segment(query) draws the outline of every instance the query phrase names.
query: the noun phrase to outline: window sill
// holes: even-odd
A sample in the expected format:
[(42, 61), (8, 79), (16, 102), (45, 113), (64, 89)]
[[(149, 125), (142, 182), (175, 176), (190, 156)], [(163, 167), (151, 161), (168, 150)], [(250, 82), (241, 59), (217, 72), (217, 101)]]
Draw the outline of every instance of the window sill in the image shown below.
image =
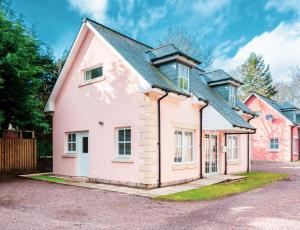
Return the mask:
[(104, 76), (100, 76), (102, 77), (98, 77), (94, 79), (82, 82), (78, 87), (81, 87), (95, 83), (100, 82), (106, 79)]
[(177, 164), (172, 166), (172, 170), (182, 170), (189, 169), (193, 169), (197, 168), (197, 165), (194, 163), (184, 163), (180, 164)]
[(269, 149), (268, 152), (275, 152), (276, 153), (280, 152), (280, 149)]
[(75, 153), (66, 153), (61, 156), (64, 158), (76, 158), (78, 155)]
[(115, 158), (111, 160), (113, 161), (111, 162), (116, 163), (134, 163), (134, 160), (130, 158)]
[(241, 161), (239, 160), (228, 160), (228, 165), (237, 165), (241, 164)]

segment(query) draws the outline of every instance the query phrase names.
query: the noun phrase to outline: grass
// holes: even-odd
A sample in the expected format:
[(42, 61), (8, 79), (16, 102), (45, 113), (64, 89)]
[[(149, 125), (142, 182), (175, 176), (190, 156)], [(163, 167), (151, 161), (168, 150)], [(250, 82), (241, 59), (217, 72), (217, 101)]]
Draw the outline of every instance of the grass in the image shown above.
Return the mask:
[(220, 198), (231, 195), (249, 191), (266, 185), (278, 181), (288, 179), (288, 175), (286, 174), (275, 173), (263, 172), (252, 172), (248, 173), (241, 174), (239, 175), (247, 177), (243, 180), (229, 183), (223, 183), (212, 185), (207, 186), (196, 189), (186, 191), (172, 194), (155, 197), (154, 199), (158, 200), (173, 201), (195, 201), (208, 200)]
[(60, 178), (49, 175), (35, 175), (28, 177), (32, 179), (39, 180), (53, 182), (66, 182), (69, 180), (62, 178)]

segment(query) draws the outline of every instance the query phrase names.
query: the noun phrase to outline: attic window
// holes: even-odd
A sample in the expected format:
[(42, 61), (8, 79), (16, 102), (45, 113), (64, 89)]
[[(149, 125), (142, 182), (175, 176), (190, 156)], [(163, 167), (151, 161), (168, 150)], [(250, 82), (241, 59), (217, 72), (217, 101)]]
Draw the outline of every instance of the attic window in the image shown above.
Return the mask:
[(178, 64), (178, 80), (179, 88), (183, 89), (181, 90), (189, 91), (189, 67), (186, 66), (181, 64)]
[(237, 106), (236, 105), (237, 98), (236, 100), (237, 94), (237, 88), (233, 86), (230, 85), (229, 88), (229, 98), (228, 96), (229, 100), (229, 104), (233, 106)]
[(101, 66), (99, 67), (93, 68), (86, 71), (85, 70), (84, 77), (84, 81), (88, 81), (99, 77), (103, 76), (103, 67)]

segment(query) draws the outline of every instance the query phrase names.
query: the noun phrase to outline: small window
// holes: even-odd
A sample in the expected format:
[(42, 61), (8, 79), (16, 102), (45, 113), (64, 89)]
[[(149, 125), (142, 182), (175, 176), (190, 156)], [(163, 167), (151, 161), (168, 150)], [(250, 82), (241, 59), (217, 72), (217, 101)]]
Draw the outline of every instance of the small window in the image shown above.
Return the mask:
[(189, 67), (186, 66), (181, 64), (178, 64), (178, 75), (179, 87), (184, 90), (187, 91), (189, 91)]
[(194, 161), (194, 134), (192, 131), (184, 130), (175, 130), (175, 149), (174, 162), (177, 163), (189, 163)]
[(84, 80), (86, 81), (90, 80), (103, 76), (103, 67), (101, 66), (96, 68), (95, 68), (85, 71)]
[(227, 138), (227, 159), (230, 161), (237, 161), (239, 157), (238, 155), (239, 150), (238, 145), (238, 136), (236, 135), (228, 135)]
[(120, 129), (117, 129), (117, 136), (118, 152), (118, 156), (121, 157), (130, 158), (131, 156), (131, 129), (129, 128), (124, 128)]
[(277, 138), (271, 138), (270, 141), (270, 149), (273, 150), (279, 150), (279, 139)]
[(88, 153), (88, 138), (89, 137), (86, 136), (82, 137), (82, 153)]
[(72, 153), (76, 152), (76, 133), (71, 133), (67, 134), (68, 138), (67, 147), (68, 153)]
[(300, 141), (296, 138), (294, 138), (294, 142), (293, 145), (294, 151), (293, 149), (294, 153), (297, 153), (298, 151), (299, 146), (298, 148), (299, 142)]
[(236, 106), (237, 88), (233, 86), (229, 86), (229, 104), (233, 106)]

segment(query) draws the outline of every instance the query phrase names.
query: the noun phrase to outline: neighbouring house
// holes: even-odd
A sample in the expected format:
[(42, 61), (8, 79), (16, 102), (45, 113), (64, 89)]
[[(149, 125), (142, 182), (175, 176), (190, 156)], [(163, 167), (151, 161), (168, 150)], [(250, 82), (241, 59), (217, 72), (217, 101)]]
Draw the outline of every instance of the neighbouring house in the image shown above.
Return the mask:
[(255, 111), (259, 116), (252, 120), (251, 123), (257, 130), (255, 134), (251, 136), (252, 150), (252, 160), (259, 161), (292, 161), (300, 159), (299, 148), (299, 138), (300, 118), (296, 111), (300, 110), (289, 102), (277, 102), (267, 98), (257, 93), (253, 93), (243, 102), (253, 111)]
[(54, 174), (75, 177), (87, 177), (90, 181), (119, 184), (149, 188), (185, 182), (212, 175), (242, 172), (249, 170), (249, 135), (256, 130), (246, 121), (256, 115), (237, 98), (237, 89), (241, 83), (221, 70), (206, 72), (196, 67), (201, 62), (182, 52), (172, 44), (154, 48), (133, 39), (89, 19), (85, 18), (46, 106), (45, 111), (53, 113), (53, 148)]

